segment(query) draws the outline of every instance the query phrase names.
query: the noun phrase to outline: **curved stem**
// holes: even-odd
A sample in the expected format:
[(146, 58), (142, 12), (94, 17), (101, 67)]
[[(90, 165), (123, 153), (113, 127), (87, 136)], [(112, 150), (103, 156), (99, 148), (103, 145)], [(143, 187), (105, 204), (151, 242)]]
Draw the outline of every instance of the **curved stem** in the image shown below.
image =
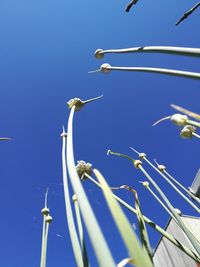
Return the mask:
[(200, 73), (194, 72), (190, 72), (186, 71), (176, 70), (161, 68), (143, 67), (126, 67), (110, 66), (106, 68), (109, 71), (113, 70), (118, 71), (129, 71), (142, 72), (146, 72), (164, 74), (173, 76), (177, 76), (182, 77), (196, 79), (200, 79)]
[(98, 53), (102, 55), (110, 53), (122, 54), (123, 53), (157, 53), (170, 54), (183, 56), (200, 57), (200, 48), (179, 47), (168, 46), (147, 46), (143, 47), (137, 47), (121, 49), (115, 49), (103, 50)]

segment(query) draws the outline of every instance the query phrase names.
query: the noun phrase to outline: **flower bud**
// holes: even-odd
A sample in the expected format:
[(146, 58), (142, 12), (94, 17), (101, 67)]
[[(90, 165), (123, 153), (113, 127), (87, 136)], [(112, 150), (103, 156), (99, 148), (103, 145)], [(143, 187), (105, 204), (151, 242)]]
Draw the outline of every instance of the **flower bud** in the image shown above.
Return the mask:
[(194, 137), (193, 136), (193, 134), (196, 130), (196, 127), (195, 127), (191, 125), (187, 125), (181, 130), (180, 135), (182, 138), (187, 138), (185, 139), (190, 138)]
[(158, 167), (157, 168), (162, 172), (167, 169), (166, 168), (164, 165), (158, 165)]
[(170, 120), (175, 124), (179, 126), (185, 126), (187, 123), (188, 117), (185, 115), (179, 114), (175, 114), (171, 116)]
[(107, 74), (108, 73), (112, 70), (108, 69), (109, 68), (111, 67), (110, 64), (106, 63), (102, 64), (100, 67), (100, 71), (102, 71), (102, 72)]
[(88, 163), (84, 162), (86, 161), (80, 160), (82, 161), (77, 161), (76, 170), (78, 174), (78, 176), (82, 179), (87, 179), (87, 177), (83, 174), (87, 173), (89, 175), (93, 174), (92, 173), (92, 164)]
[(143, 183), (142, 181), (142, 184), (145, 188), (149, 187), (149, 182), (148, 181), (144, 181)]
[(75, 107), (75, 111), (80, 111), (83, 106), (84, 106), (84, 102), (80, 99), (79, 98), (76, 98), (69, 100), (67, 103), (69, 109), (71, 109), (74, 105)]
[(97, 49), (95, 52), (95, 57), (98, 59), (100, 59), (104, 57), (103, 50), (101, 49)]
[(72, 199), (74, 202), (77, 201), (77, 197), (75, 193), (72, 197)]
[(49, 213), (49, 209), (46, 207), (41, 210), (42, 215), (46, 215), (46, 217)]
[(140, 159), (144, 159), (146, 156), (146, 154), (144, 153), (139, 153), (139, 157)]
[(142, 161), (138, 160), (135, 160), (134, 162), (134, 166), (135, 168), (139, 168), (140, 165), (142, 165)]
[(66, 138), (68, 134), (64, 132), (62, 132), (60, 136), (62, 137), (60, 138)]
[(47, 222), (45, 223), (52, 223), (53, 219), (52, 216), (49, 215), (47, 216), (45, 221)]

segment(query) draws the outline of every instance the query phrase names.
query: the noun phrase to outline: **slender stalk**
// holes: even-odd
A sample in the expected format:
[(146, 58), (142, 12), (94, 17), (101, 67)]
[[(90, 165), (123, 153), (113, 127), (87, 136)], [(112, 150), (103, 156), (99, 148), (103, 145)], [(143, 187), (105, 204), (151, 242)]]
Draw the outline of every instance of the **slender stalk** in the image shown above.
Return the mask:
[(69, 190), (67, 173), (66, 158), (66, 134), (64, 128), (63, 130), (62, 136), (63, 141), (62, 150), (62, 157), (63, 177), (63, 185), (65, 202), (65, 206), (67, 219), (69, 232), (70, 238), (72, 245), (73, 252), (75, 257), (76, 263), (78, 267), (83, 267), (84, 265), (82, 257), (82, 254), (78, 238), (74, 221), (72, 209), (70, 199)]
[(72, 197), (74, 204), (76, 217), (78, 228), (80, 243), (81, 243), (82, 255), (84, 266), (84, 267), (88, 267), (89, 265), (87, 252), (85, 244), (83, 230), (81, 218), (79, 207), (78, 201), (76, 195), (73, 195), (73, 199)]
[(77, 174), (75, 165), (73, 147), (73, 119), (75, 108), (75, 106), (73, 106), (70, 113), (68, 124), (67, 150), (67, 157), (69, 176), (73, 189), (78, 198), (80, 209), (82, 216), (84, 222), (90, 239), (96, 255), (99, 266), (102, 267), (108, 266), (111, 267), (115, 267), (115, 263), (99, 226), (88, 200), (81, 183), (80, 179)]
[(162, 171), (175, 183), (184, 191), (194, 200), (200, 204), (200, 199), (199, 199), (196, 197), (188, 190), (179, 182), (171, 175), (166, 170)]
[[(162, 68), (144, 67), (127, 67), (111, 66), (107, 66), (106, 69), (107, 72), (110, 72), (111, 70), (120, 71), (125, 71), (142, 72), (146, 72), (164, 74), (174, 76), (184, 77), (187, 78), (196, 79), (200, 79), (200, 73), (194, 72), (185, 71), (179, 70), (168, 69)], [(105, 71), (106, 70), (102, 71), (105, 72)]]
[(44, 253), (43, 266), (46, 267), (46, 257), (47, 251), (48, 237), (49, 227), (49, 223), (46, 223), (45, 237), (44, 242)]
[(165, 202), (171, 212), (176, 219), (179, 224), (181, 228), (184, 232), (188, 238), (195, 249), (198, 255), (200, 255), (200, 245), (196, 238), (193, 235), (185, 225), (180, 217), (176, 212), (168, 199), (160, 188), (147, 172), (145, 170), (140, 163), (138, 166), (138, 169), (142, 171), (142, 172), (146, 177), (152, 184), (159, 193)]
[(155, 53), (170, 54), (184, 56), (200, 57), (200, 48), (179, 47), (167, 46), (146, 46), (144, 47), (137, 47), (121, 49), (114, 49), (104, 50), (100, 49), (96, 50), (95, 55), (97, 57), (102, 57), (106, 54), (113, 53), (117, 54), (132, 53)]
[(187, 120), (187, 122), (186, 120), (187, 124), (200, 128), (200, 123), (192, 120)]
[(198, 2), (198, 3), (185, 13), (184, 14), (176, 23), (175, 25), (177, 26), (179, 23), (186, 19), (188, 18), (186, 17), (188, 17), (200, 6), (200, 2)]
[(172, 104), (170, 106), (176, 110), (189, 116), (195, 118), (195, 119), (200, 120), (200, 115), (184, 108), (180, 106)]
[[(197, 262), (200, 262), (200, 257), (195, 253), (197, 252), (192, 251), (185, 246), (180, 243), (180, 242), (159, 226), (154, 222), (147, 217), (143, 215), (145, 222), (155, 230), (158, 232), (172, 243), (177, 247), (191, 258)], [(131, 206), (119, 197), (114, 194), (113, 195), (117, 201), (134, 214), (137, 215), (137, 211)], [(87, 174), (84, 175), (97, 186), (102, 189), (101, 185), (94, 179), (90, 176)]]
[(144, 156), (144, 160), (157, 172), (166, 180), (181, 197), (183, 197), (184, 200), (191, 206), (195, 209), (195, 211), (199, 213), (200, 215), (200, 209), (188, 198), (170, 181), (167, 176), (166, 176), (159, 170), (145, 157)]
[(192, 135), (198, 138), (199, 139), (200, 139), (200, 135), (197, 134), (193, 132)]
[(103, 97), (103, 95), (100, 95), (100, 96), (86, 100), (83, 101), (85, 105), (86, 104), (92, 102), (99, 99)]

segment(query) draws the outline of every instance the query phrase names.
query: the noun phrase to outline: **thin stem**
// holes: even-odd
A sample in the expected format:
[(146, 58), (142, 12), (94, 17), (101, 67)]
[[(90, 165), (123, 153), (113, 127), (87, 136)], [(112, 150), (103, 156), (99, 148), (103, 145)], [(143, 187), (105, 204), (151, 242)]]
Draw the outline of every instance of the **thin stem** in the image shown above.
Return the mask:
[(181, 228), (185, 233), (188, 238), (195, 249), (197, 252), (199, 256), (200, 254), (200, 245), (196, 238), (193, 235), (185, 225), (180, 217), (176, 212), (168, 199), (160, 188), (147, 172), (145, 170), (142, 166), (141, 164), (137, 166), (152, 184), (159, 193), (165, 202), (171, 212), (176, 219), (179, 224)]
[(187, 124), (200, 128), (200, 123), (192, 120), (187, 120), (187, 122), (186, 120)]
[(184, 191), (193, 199), (200, 204), (200, 200), (196, 197), (188, 190), (179, 182), (171, 175), (165, 170), (163, 172), (175, 183)]
[[(145, 222), (149, 224), (153, 229), (160, 233), (160, 234), (166, 238), (191, 258), (197, 262), (200, 262), (200, 259), (196, 253), (197, 252), (192, 251), (183, 245), (176, 239), (167, 232), (162, 228), (155, 223), (147, 217), (143, 215)], [(113, 195), (117, 201), (123, 205), (123, 206), (136, 215), (137, 215), (137, 211), (127, 203), (120, 198), (114, 194)], [(87, 174), (84, 175), (88, 177), (87, 178), (100, 188), (102, 189), (101, 185), (94, 179), (90, 176)]]
[(83, 101), (84, 103), (85, 104), (99, 99), (103, 97), (103, 95), (100, 95), (100, 96), (93, 98)]
[(195, 211), (199, 213), (200, 215), (200, 209), (188, 198), (170, 181), (167, 176), (166, 176), (159, 170), (146, 158), (144, 158), (145, 161), (165, 179), (173, 188), (181, 197), (183, 197), (185, 201), (195, 209)]
[[(69, 190), (67, 173), (66, 158), (66, 137), (63, 137), (62, 153), (62, 157), (63, 177), (63, 186), (64, 192), (65, 204), (66, 214), (69, 232), (70, 238), (72, 245), (72, 247), (76, 262), (78, 267), (82, 267), (84, 266), (82, 256), (82, 254), (78, 238), (75, 226), (72, 210), (70, 199)], [(63, 128), (63, 134), (65, 134), (65, 130)]]
[(179, 47), (168, 46), (147, 46), (143, 47), (137, 47), (121, 49), (117, 49), (101, 50), (99, 48), (98, 54), (103, 55), (111, 53), (119, 54), (130, 53), (155, 53), (170, 54), (184, 56), (200, 57), (200, 48)]
[(73, 119), (75, 110), (75, 106), (73, 106), (70, 112), (68, 123), (68, 127), (67, 148), (67, 157), (69, 177), (75, 194), (76, 194), (79, 202), (80, 209), (82, 216), (84, 222), (91, 242), (97, 258), (100, 267), (106, 267), (104, 266), (114, 267), (115, 263), (113, 259), (104, 237), (99, 226), (92, 209), (85, 193), (79, 177), (78, 176), (75, 165), (73, 146)]
[(126, 158), (131, 161), (134, 162), (135, 160), (131, 157), (125, 154), (114, 152), (110, 150), (108, 150), (107, 154), (110, 155), (108, 154), (117, 156), (121, 157)]
[(47, 188), (45, 195), (45, 208), (47, 208), (48, 194), (49, 188)]
[(195, 119), (200, 120), (200, 115), (184, 108), (177, 105), (171, 104), (170, 106), (176, 110), (189, 116), (195, 118)]
[(105, 70), (109, 71), (113, 70), (118, 71), (125, 71), (146, 72), (164, 74), (173, 76), (177, 76), (182, 77), (196, 79), (200, 79), (200, 73), (194, 72), (190, 72), (186, 71), (176, 70), (161, 68), (143, 67), (125, 67), (113, 66), (109, 66), (105, 68), (107, 69)]
[(190, 9), (190, 10), (185, 13), (184, 14), (176, 23), (175, 25), (177, 26), (179, 23), (186, 19), (188, 18), (186, 17), (188, 17), (200, 6), (200, 2), (199, 2), (194, 6)]
[(49, 223), (46, 223), (45, 240), (44, 238), (44, 253), (43, 266), (46, 267), (46, 257), (47, 251), (48, 237), (49, 227)]
[(40, 267), (45, 267), (44, 264), (44, 252), (45, 238), (46, 221), (46, 215), (43, 215), (43, 220), (42, 235), (42, 241), (41, 254)]
[(197, 133), (192, 132), (192, 135), (198, 138), (199, 139), (200, 139), (200, 135), (196, 134)]
[(76, 195), (74, 195), (73, 198), (75, 210), (75, 213), (78, 227), (79, 237), (81, 245), (83, 261), (84, 263), (84, 267), (88, 267), (89, 265), (88, 261), (88, 257), (86, 248), (84, 238), (82, 223), (81, 218), (79, 207), (78, 201)]

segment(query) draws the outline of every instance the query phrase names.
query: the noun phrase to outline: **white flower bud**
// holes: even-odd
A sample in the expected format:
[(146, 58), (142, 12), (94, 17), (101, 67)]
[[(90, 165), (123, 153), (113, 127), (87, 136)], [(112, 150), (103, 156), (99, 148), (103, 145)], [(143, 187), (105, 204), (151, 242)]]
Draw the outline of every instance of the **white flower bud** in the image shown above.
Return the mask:
[(140, 159), (144, 159), (146, 156), (146, 154), (144, 153), (139, 153), (139, 157)]
[(53, 219), (52, 216), (49, 215), (47, 216), (45, 221), (47, 222), (45, 223), (52, 223)]
[(181, 210), (180, 210), (176, 208), (174, 209), (177, 214), (180, 215), (182, 214)]
[(106, 73), (106, 74), (110, 72), (112, 70), (107, 69), (111, 67), (110, 64), (106, 63), (105, 63), (101, 65), (100, 70), (101, 71), (104, 73)]
[(158, 165), (158, 169), (162, 172), (162, 171), (166, 170), (166, 167), (163, 165)]
[(95, 52), (95, 57), (98, 59), (100, 59), (104, 57), (103, 50), (101, 49), (97, 49)]
[(185, 115), (179, 114), (175, 114), (171, 116), (170, 120), (175, 124), (179, 126), (185, 126), (187, 123), (188, 117)]
[(142, 161), (138, 160), (135, 160), (134, 163), (134, 167), (137, 168), (140, 166), (138, 165), (142, 165)]
[(68, 134), (64, 132), (62, 133), (61, 133), (60, 137), (65, 138), (66, 138)]
[(77, 197), (75, 193), (72, 197), (72, 199), (74, 202), (77, 201)]
[(143, 183), (142, 181), (142, 185), (147, 188), (148, 186), (149, 188), (149, 182), (148, 181), (144, 181)]
[(196, 130), (196, 127), (195, 127), (191, 125), (187, 125), (181, 130), (180, 135), (182, 138), (187, 138), (185, 139), (190, 138), (194, 137), (193, 136), (193, 134)]
[(83, 106), (84, 106), (84, 102), (80, 99), (79, 98), (76, 98), (69, 100), (67, 103), (69, 109), (71, 109), (74, 105), (75, 107), (75, 111), (80, 111)]
[(82, 161), (77, 161), (76, 170), (78, 174), (78, 176), (82, 179), (87, 179), (87, 177), (83, 174), (87, 173), (89, 175), (93, 174), (92, 173), (92, 164), (88, 163), (84, 162), (86, 161), (80, 160)]
[(49, 213), (49, 209), (46, 207), (41, 210), (42, 215), (48, 215)]

